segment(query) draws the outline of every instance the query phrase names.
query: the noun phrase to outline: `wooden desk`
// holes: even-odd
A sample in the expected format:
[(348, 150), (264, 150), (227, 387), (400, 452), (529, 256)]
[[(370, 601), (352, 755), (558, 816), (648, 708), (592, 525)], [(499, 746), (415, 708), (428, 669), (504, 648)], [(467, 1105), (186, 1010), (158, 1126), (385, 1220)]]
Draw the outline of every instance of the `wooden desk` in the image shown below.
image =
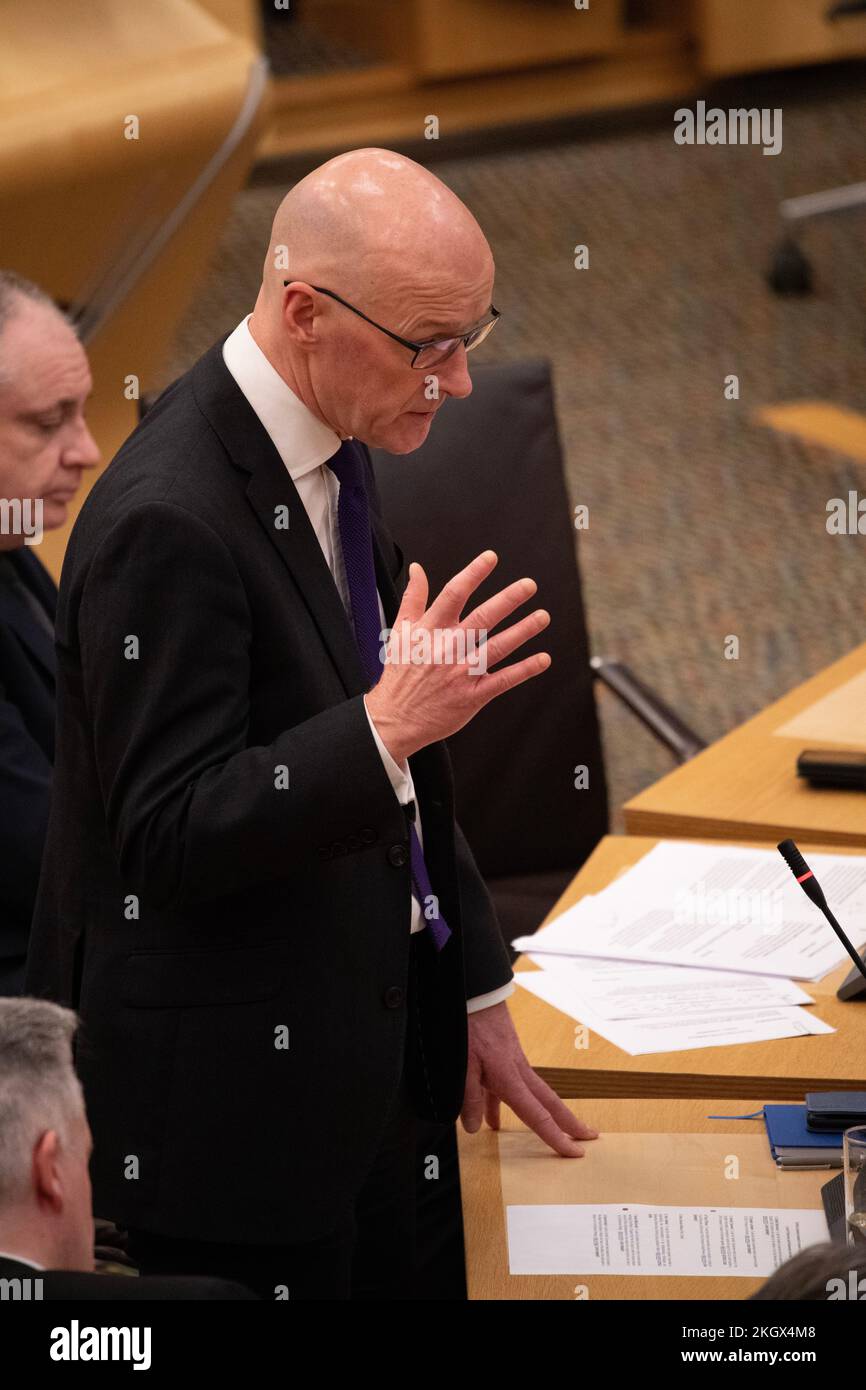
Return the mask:
[[(586, 1285), (591, 1301), (616, 1299), (643, 1300), (744, 1300), (764, 1282), (763, 1278), (597, 1275), (511, 1276), (509, 1271), (497, 1134), (486, 1128), (469, 1136), (457, 1125), (464, 1222), (468, 1297), (472, 1300), (575, 1300), (575, 1286)], [(602, 1140), (587, 1142), (583, 1159), (558, 1159), (552, 1155), (551, 1161), (576, 1166), (602, 1160), (604, 1132), (709, 1133), (763, 1134), (763, 1121), (710, 1121), (706, 1116), (721, 1113), (742, 1114), (758, 1108), (753, 1099), (725, 1097), (721, 1099), (667, 1100), (595, 1100), (570, 1106), (601, 1132)], [(820, 1188), (833, 1174), (825, 1170), (782, 1175), (795, 1178), (791, 1206), (821, 1208)], [(502, 1107), (502, 1130), (517, 1130), (523, 1127), (510, 1111)], [(768, 1147), (763, 1158), (767, 1172), (776, 1171)], [(730, 1182), (730, 1205), (737, 1205), (736, 1182)]]
[(796, 777), (796, 756), (805, 747), (845, 747), (844, 740), (835, 744), (825, 740), (781, 737), (773, 732), (817, 701), (866, 669), (865, 643), (630, 800), (623, 808), (627, 833), (669, 837), (740, 839), (776, 841), (789, 836), (837, 845), (866, 847), (866, 794), (859, 791), (815, 790)]
[[(597, 1034), (590, 1032), (588, 1048), (575, 1048), (576, 1021), (518, 986), (507, 1003), (530, 1064), (563, 1097), (662, 1097), (729, 1096), (761, 1098), (771, 1089), (775, 1098), (802, 1101), (807, 1090), (866, 1089), (866, 1000), (841, 1003), (834, 994), (849, 968), (846, 964), (818, 982), (803, 985), (816, 1001), (815, 1011), (839, 1031), (829, 1034), (632, 1057)], [(657, 842), (653, 839), (610, 835), (602, 841), (545, 920), (549, 920), (585, 894), (599, 892), (621, 869), (637, 861)], [(807, 851), (856, 852), (804, 841), (800, 847)], [(521, 957), (515, 972), (537, 968)]]

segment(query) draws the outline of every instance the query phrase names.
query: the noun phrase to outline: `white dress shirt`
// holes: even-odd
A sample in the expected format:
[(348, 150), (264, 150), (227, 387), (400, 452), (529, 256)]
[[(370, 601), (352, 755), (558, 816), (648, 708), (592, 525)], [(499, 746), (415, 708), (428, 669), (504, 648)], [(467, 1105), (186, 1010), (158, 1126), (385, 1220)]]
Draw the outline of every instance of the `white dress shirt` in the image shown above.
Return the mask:
[(10, 1260), (29, 1266), (38, 1271), (45, 1271), (46, 1267), (22, 1255), (0, 1250), (0, 1258), (4, 1258)]
[[(250, 334), (247, 316), (227, 338), (222, 349), (226, 366), (271, 439), (298, 492), (351, 621), (350, 598), (340, 540), (337, 511), (340, 483), (326, 462), (340, 449), (342, 438), (313, 414), (277, 372)], [(398, 802), (405, 805), (414, 800), (416, 806), (415, 827), (423, 848), (421, 813), (407, 760), (398, 765), (386, 748), (363, 701), (370, 728)], [(469, 1013), (497, 1003), (513, 993), (513, 981), (498, 989), (467, 1001)], [(425, 925), (420, 905), (412, 892), (411, 899), (410, 933), (421, 931)], [(380, 631), (387, 628), (381, 598), (378, 594)]]

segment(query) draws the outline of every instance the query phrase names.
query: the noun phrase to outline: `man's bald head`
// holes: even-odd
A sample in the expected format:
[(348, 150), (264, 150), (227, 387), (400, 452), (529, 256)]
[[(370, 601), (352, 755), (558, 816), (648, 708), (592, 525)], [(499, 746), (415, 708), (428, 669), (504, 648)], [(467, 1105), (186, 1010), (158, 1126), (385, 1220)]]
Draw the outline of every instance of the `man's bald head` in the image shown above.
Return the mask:
[(33, 282), (11, 270), (0, 269), (0, 386), (12, 379), (18, 365), (16, 344), (9, 345), (10, 334), (6, 334), (7, 327), (15, 317), (35, 306), (40, 322), (71, 336), (74, 330), (69, 320), (46, 292)]
[(472, 213), (438, 177), (411, 159), (384, 149), (371, 148), (352, 151), (333, 158), (306, 176), (286, 195), (276, 212), (263, 273), (263, 288), (268, 301), (281, 299), (284, 280), (300, 278), (336, 289), (344, 298), (361, 297), (372, 307), (374, 300), (388, 296), (396, 281), (409, 287), (414, 277), (430, 278), (431, 271), (448, 276), (468, 258), (492, 270), (492, 257), (487, 241)]
[(277, 371), (314, 413), (342, 437), (351, 435), (401, 454), (422, 444), (436, 408), (448, 395), (466, 396), (471, 389), (462, 345), (436, 372), (435, 382), (411, 367), (413, 353), (313, 287), (330, 291), (391, 332), (412, 341), (463, 336), (490, 312), (494, 270), (491, 250), (473, 214), (439, 178), (414, 161), (388, 150), (372, 148), (348, 152), (326, 162), (294, 186), (277, 209), (264, 265), (262, 285), (249, 328)]

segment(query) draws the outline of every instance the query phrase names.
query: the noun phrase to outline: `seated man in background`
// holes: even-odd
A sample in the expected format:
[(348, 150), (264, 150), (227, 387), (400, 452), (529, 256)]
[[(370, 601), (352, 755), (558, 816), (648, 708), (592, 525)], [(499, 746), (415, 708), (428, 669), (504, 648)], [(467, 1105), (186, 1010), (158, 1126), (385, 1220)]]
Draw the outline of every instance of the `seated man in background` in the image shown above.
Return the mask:
[(11, 272), (0, 270), (0, 996), (22, 992), (24, 963), (46, 829), (54, 747), (55, 690), (54, 637), (56, 587), (34, 552), (44, 530), (62, 526), (84, 470), (97, 465), (100, 453), (86, 425), (84, 411), (92, 383), (86, 354), (67, 320), (42, 290)]
[(75, 1013), (45, 1001), (0, 998), (0, 1280), (41, 1278), (43, 1299), (254, 1299), (254, 1295), (240, 1285), (209, 1278), (142, 1278), (94, 1273), (91, 1191), (88, 1169), (91, 1141), (81, 1088), (73, 1068), (71, 1046), (76, 1026)]

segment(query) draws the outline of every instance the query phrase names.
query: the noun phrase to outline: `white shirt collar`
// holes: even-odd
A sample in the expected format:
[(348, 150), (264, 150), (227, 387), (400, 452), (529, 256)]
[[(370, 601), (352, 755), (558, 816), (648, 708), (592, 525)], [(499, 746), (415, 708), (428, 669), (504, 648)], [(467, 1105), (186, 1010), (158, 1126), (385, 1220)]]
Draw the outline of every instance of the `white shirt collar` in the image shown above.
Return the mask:
[(29, 1266), (39, 1271), (44, 1271), (46, 1267), (19, 1254), (0, 1250), (0, 1257)]
[(253, 338), (248, 326), (248, 314), (228, 337), (223, 345), (222, 355), (226, 366), (267, 432), (293, 480), (321, 465), (337, 452), (342, 442), (337, 433), (318, 419), (291, 389), (272, 365)]

